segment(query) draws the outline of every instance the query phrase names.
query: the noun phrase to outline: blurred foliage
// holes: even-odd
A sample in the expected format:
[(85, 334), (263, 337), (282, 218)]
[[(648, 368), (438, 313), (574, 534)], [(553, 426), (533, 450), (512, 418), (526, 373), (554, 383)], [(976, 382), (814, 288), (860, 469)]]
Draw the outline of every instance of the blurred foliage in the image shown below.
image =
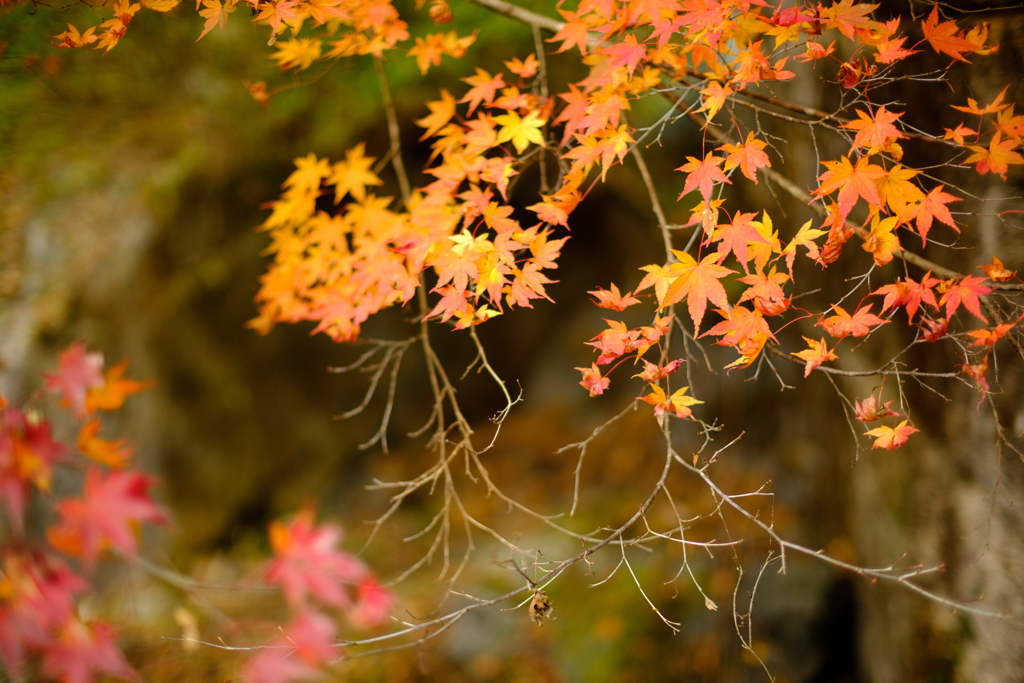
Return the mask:
[[(369, 530), (355, 521), (377, 517), (386, 503), (384, 494), (352, 495), (364, 482), (416, 474), (432, 456), (420, 443), (399, 436), (422, 424), (425, 379), (412, 358), (401, 376), (391, 456), (359, 454), (354, 447), (377, 429), (379, 400), (360, 419), (337, 426), (328, 417), (356, 405), (366, 384), (325, 374), (324, 367), (360, 353), (283, 328), (261, 341), (244, 329), (265, 238), (252, 232), (295, 158), (311, 151), (337, 160), (358, 139), (368, 139), (368, 153), (381, 156), (388, 148), (376, 75), (366, 59), (343, 60), (288, 82), (272, 68), (265, 33), (237, 14), (197, 44), (203, 21), (186, 2), (167, 15), (141, 11), (115, 50), (55, 50), (48, 41), (71, 21), (81, 27), (101, 20), (85, 3), (57, 8), (21, 3), (0, 10), (0, 287), (0, 298), (29, 295), (33, 220), (52, 217), (56, 243), (82, 232), (77, 196), (109, 203), (110, 221), (78, 238), (89, 244), (123, 227), (122, 194), (141, 201), (155, 223), (144, 252), (120, 287), (83, 306), (81, 280), (60, 270), (42, 285), (35, 336), (53, 347), (86, 330), (113, 345), (142, 328), (140, 376), (158, 376), (160, 402), (148, 413), (149, 439), (178, 517), (178, 541), (165, 552), (205, 586), (241, 588), (173, 588), (145, 573), (114, 571), (107, 584), (118, 589), (97, 598), (122, 616), (128, 654), (148, 681), (227, 680), (242, 656), (209, 647), (193, 648), (159, 638), (195, 631), (209, 641), (257, 629), (273, 635), (283, 612), (277, 600), (251, 587), (266, 549), (264, 522), (308, 497), (321, 498), (323, 513), (348, 520), (348, 549), (357, 550)], [(741, 655), (730, 613), (738, 568), (765, 556), (757, 542), (694, 560), (696, 578), (720, 609), (712, 612), (687, 577), (674, 576), (683, 558), (679, 549), (627, 549), (630, 566), (652, 602), (683, 627), (675, 638), (653, 612), (624, 566), (599, 587), (621, 558), (606, 551), (588, 569), (579, 565), (549, 587), (555, 619), (537, 629), (524, 611), (477, 610), (429, 646), (341, 663), (334, 670), (344, 680), (544, 681), (763, 680), (759, 664)], [(634, 175), (612, 173), (573, 217), (580, 238), (569, 241), (553, 295), (560, 303), (494, 321), (480, 331), (501, 375), (523, 383), (526, 403), (513, 414), (489, 462), (508, 494), (548, 515), (570, 508), (576, 453), (557, 449), (590, 433), (632, 390), (627, 387), (587, 402), (573, 367), (588, 363), (592, 353), (580, 343), (602, 318), (581, 291), (623, 277), (640, 279), (633, 267), (659, 246), (653, 231), (638, 228), (648, 215), (646, 194)], [(658, 477), (660, 450), (649, 415), (635, 413), (590, 451), (581, 484), (586, 500), (574, 521), (581, 527), (628, 518), (637, 504), (634, 493)], [(423, 102), (477, 66), (495, 71), (502, 60), (534, 51), (531, 31), (472, 4), (455, 5), (457, 25), (480, 30), (467, 58), (445, 62), (422, 78), (413, 60), (397, 54), (386, 65), (402, 121), (423, 116)], [(820, 649), (812, 631), (829, 575), (816, 567), (764, 612), (770, 628), (758, 631), (755, 646), (784, 680), (820, 667)], [(422, 557), (423, 544), (399, 542), (429, 521), (432, 501), (424, 495), (397, 516), (365, 557), (384, 576), (396, 574)], [(745, 458), (719, 481), (725, 488), (751, 490), (775, 475), (761, 449), (782, 426), (765, 425)], [(436, 562), (399, 587), (405, 609), (415, 618), (430, 614), (443, 594)], [(484, 378), (470, 374), (459, 385), (471, 418), (483, 432), (499, 401)], [(468, 583), (496, 593), (519, 583), (508, 556), (496, 556), (467, 575)], [(550, 553), (578, 550), (536, 523), (509, 517), (507, 535), (533, 539)], [(684, 480), (669, 482), (685, 517), (715, 507), (706, 489)], [(715, 380), (741, 396), (727, 406), (738, 424), (741, 412), (757, 413), (765, 392), (724, 376)], [(468, 359), (466, 341), (438, 331), (442, 358), (457, 364)], [(430, 150), (414, 144), (422, 131), (411, 126), (403, 131), (410, 169), (421, 167)], [(502, 505), (479, 488), (467, 507), (498, 520)], [(262, 109), (242, 86), (245, 80), (283, 89)], [(797, 512), (778, 502), (770, 511), (783, 532), (800, 528)], [(384, 336), (405, 324), (399, 311), (368, 324), (369, 333)], [(678, 156), (679, 134), (670, 131), (649, 158)], [(632, 115), (649, 121), (665, 110), (663, 101), (636, 102)], [(92, 272), (110, 269), (117, 254), (99, 243)], [(407, 2), (413, 36), (432, 30), (424, 10), (415, 14)], [(674, 512), (659, 503), (650, 512), (651, 523), (667, 524)], [(664, 179), (663, 199), (675, 200), (682, 176)], [(779, 468), (805, 459), (794, 439)], [(549, 61), (555, 79), (580, 76), (560, 73), (563, 60)], [(702, 539), (715, 532), (697, 525), (688, 532)], [(119, 301), (127, 308), (115, 318), (106, 309)], [(520, 3), (549, 14), (549, 2)]]

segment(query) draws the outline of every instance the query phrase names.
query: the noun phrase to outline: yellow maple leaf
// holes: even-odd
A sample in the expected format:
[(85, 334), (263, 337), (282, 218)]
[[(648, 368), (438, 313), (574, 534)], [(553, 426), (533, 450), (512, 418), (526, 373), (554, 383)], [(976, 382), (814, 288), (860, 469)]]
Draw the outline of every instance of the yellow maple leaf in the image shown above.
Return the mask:
[(494, 121), (501, 126), (497, 136), (496, 144), (511, 141), (517, 152), (522, 154), (531, 142), (543, 146), (544, 142), (543, 134), (540, 129), (546, 124), (546, 120), (541, 118), (539, 112), (532, 111), (523, 119), (514, 111), (507, 114), (494, 117)]

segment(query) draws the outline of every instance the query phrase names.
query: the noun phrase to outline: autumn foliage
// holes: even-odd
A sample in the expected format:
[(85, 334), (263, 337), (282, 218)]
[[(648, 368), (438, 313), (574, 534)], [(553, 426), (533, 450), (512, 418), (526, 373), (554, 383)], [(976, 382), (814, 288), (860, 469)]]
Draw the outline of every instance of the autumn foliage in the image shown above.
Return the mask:
[[(555, 305), (549, 292), (568, 239), (586, 239), (572, 215), (595, 185), (634, 160), (645, 179), (666, 251), (658, 263), (638, 263), (635, 282), (593, 283), (592, 302), (609, 316), (585, 343), (596, 353), (579, 384), (595, 398), (622, 381), (661, 425), (671, 418), (713, 422), (683, 371), (687, 355), (672, 343), (673, 331), (693, 343), (711, 342), (735, 351), (729, 372), (779, 361), (798, 365), (805, 379), (817, 373), (855, 374), (844, 364), (867, 338), (900, 330), (912, 345), (941, 344), (945, 365), (987, 395), (993, 350), (1016, 334), (1021, 317), (1004, 313), (995, 297), (1022, 289), (1015, 270), (990, 253), (968, 273), (927, 260), (921, 252), (971, 229), (971, 216), (955, 213), (968, 193), (913, 165), (908, 143), (937, 145), (945, 164), (1004, 179), (1023, 162), (1024, 118), (1002, 92), (988, 103), (962, 97), (963, 124), (948, 130), (906, 120), (906, 111), (882, 95), (926, 53), (948, 63), (981, 60), (996, 51), (985, 24), (961, 25), (934, 6), (923, 20), (876, 20), (877, 5), (848, 1), (773, 5), (761, 0), (583, 0), (574, 8), (558, 6), (559, 20), (525, 11), (510, 16), (551, 34), (535, 51), (472, 67), (472, 73), (441, 88), (414, 120), (430, 159), (417, 177), (404, 168), (398, 123), (391, 127), (391, 148), (371, 150), (361, 142), (335, 161), (312, 153), (297, 159), (264, 223), (269, 261), (255, 297), (258, 313), (249, 325), (264, 334), (280, 323), (306, 323), (338, 342), (356, 342), (367, 319), (386, 308), (403, 307), (420, 322), (424, 345), (432, 322), (461, 332), (536, 305)], [(87, 569), (106, 554), (135, 557), (138, 524), (163, 522), (167, 515), (149, 499), (150, 479), (131, 470), (128, 443), (101, 439), (97, 411), (114, 409), (145, 384), (124, 379), (124, 365), (103, 371), (102, 356), (71, 346), (46, 384), (81, 423), (76, 452), (88, 460), (82, 498), (59, 501), (45, 547), (12, 541), (6, 548), (2, 619), (19, 625), (0, 644), (8, 669), (16, 672), (24, 653), (40, 656), (44, 672), (77, 680), (70, 670), (132, 676), (112, 644), (109, 625), (77, 621), (73, 597), (87, 586), (62, 557), (79, 556)], [(199, 39), (229, 21), (254, 21), (264, 29), (283, 79), (326, 62), (363, 58), (376, 62), (386, 92), (386, 64), (409, 58), (422, 73), (465, 54), (477, 34), (458, 24), (417, 37), (389, 0), (202, 0), (195, 8), (206, 21)], [(360, 561), (338, 550), (340, 529), (315, 525), (312, 509), (269, 531), (275, 557), (265, 574), (296, 614), (279, 641), (248, 664), (252, 681), (289, 681), (308, 677), (333, 656), (339, 611), (360, 627), (386, 623), (393, 599)], [(4, 407), (1, 486), (12, 527), (19, 533), (29, 491), (47, 492), (52, 468), (73, 452), (51, 439), (48, 423), (11, 406)], [(779, 149), (755, 119), (738, 114), (751, 102), (826, 130), (841, 153), (821, 158), (812, 187), (780, 181)], [(663, 126), (689, 120), (699, 128), (703, 148), (678, 155), (683, 221), (668, 223), (642, 156)], [(130, 22), (138, 12), (172, 10), (178, 0), (119, 1), (99, 9), (112, 17), (83, 30), (73, 26), (53, 39), (54, 45), (109, 50), (130, 34)], [(873, 449), (899, 449), (916, 433), (901, 394), (884, 401), (880, 393), (849, 402), (864, 429)], [(807, 65), (850, 99), (834, 113), (800, 109), (774, 96), (768, 86), (795, 80)], [(818, 217), (796, 226), (773, 207), (743, 205), (738, 187), (767, 183), (813, 209)], [(807, 297), (841, 267), (868, 274), (831, 302)], [(672, 107), (661, 121), (640, 123), (631, 110), (640, 98), (664, 98)], [(581, 65), (587, 76), (567, 84), (548, 81), (547, 63), (557, 58)], [(432, 0), (424, 10), (437, 25), (459, 17), (446, 0)], [(522, 196), (515, 183), (538, 168), (543, 180), (537, 196)], [(897, 356), (866, 376), (914, 375)], [(246, 83), (258, 104), (273, 102), (273, 84)], [(646, 325), (630, 326), (614, 314), (643, 308)], [(449, 391), (434, 374), (439, 406)]]

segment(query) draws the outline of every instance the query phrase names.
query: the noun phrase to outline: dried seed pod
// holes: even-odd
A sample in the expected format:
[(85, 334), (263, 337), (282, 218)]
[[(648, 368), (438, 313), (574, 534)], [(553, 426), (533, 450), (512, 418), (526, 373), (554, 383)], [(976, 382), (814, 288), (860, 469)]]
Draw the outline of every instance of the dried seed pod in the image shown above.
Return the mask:
[(553, 607), (550, 598), (541, 590), (537, 590), (534, 595), (528, 610), (531, 619), (537, 626), (543, 626), (544, 618), (552, 618)]

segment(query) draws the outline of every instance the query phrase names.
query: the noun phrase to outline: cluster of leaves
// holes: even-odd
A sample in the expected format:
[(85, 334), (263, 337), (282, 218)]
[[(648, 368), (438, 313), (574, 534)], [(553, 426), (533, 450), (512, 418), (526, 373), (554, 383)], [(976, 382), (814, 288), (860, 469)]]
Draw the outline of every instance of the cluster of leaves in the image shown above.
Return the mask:
[[(89, 571), (99, 557), (113, 551), (126, 558), (137, 557), (136, 535), (142, 522), (166, 522), (166, 515), (147, 493), (153, 481), (131, 467), (132, 450), (125, 440), (108, 441), (100, 438), (100, 412), (119, 410), (126, 398), (150, 385), (125, 378), (126, 362), (105, 369), (102, 354), (88, 351), (79, 342), (61, 354), (58, 372), (45, 376), (47, 389), (56, 393), (81, 424), (74, 448), (53, 438), (50, 421), (34, 410), (26, 410), (0, 399), (0, 484), (10, 532), (0, 545), (0, 652), (11, 680), (19, 680), (25, 655), (39, 655), (43, 676), (78, 682), (90, 681), (98, 673), (137, 681), (138, 677), (115, 644), (113, 626), (99, 620), (83, 620), (76, 607), (76, 596), (88, 590), (90, 584), (67, 565), (69, 557), (80, 558)], [(58, 518), (47, 530), (47, 543), (35, 543), (25, 537), (24, 517), (33, 492), (49, 501)], [(82, 497), (54, 500), (49, 489), (57, 465), (86, 470)]]
[[(938, 224), (959, 233), (951, 208), (965, 193), (908, 164), (902, 146), (910, 137), (943, 146), (947, 165), (973, 165), (976, 173), (1006, 176), (1012, 166), (1023, 164), (1024, 119), (1000, 95), (986, 107), (971, 99), (956, 109), (977, 118), (977, 125), (937, 131), (904, 122), (900, 103), (883, 100), (902, 68), (927, 47), (955, 62), (994, 52), (985, 23), (966, 29), (940, 17), (938, 5), (919, 23), (923, 41), (907, 46), (912, 26), (872, 18), (877, 5), (847, 1), (787, 7), (758, 0), (583, 0), (559, 22), (501, 3), (500, 10), (537, 28), (536, 50), (467, 76), (461, 97), (443, 89), (417, 123), (432, 151), (422, 186), (412, 188), (405, 174), (397, 125), (391, 122), (391, 148), (379, 164), (360, 143), (334, 164), (313, 154), (300, 158), (262, 227), (269, 233), (271, 262), (256, 297), (260, 315), (250, 324), (263, 333), (279, 322), (310, 321), (338, 342), (358, 339), (361, 324), (378, 311), (418, 299), (419, 315), (464, 330), (543, 297), (566, 240), (572, 214), (593, 185), (632, 152), (647, 183), (666, 247), (665, 262), (645, 265), (636, 288), (591, 291), (599, 307), (619, 312), (653, 299), (653, 322), (633, 328), (615, 319), (588, 342), (600, 355), (582, 374), (581, 385), (595, 397), (609, 389), (611, 372), (631, 357), (646, 388), (639, 398), (659, 417), (693, 418), (698, 401), (689, 386), (669, 386), (685, 359), (670, 356), (673, 327), (694, 341), (707, 335), (740, 355), (727, 369), (748, 368), (776, 357), (803, 365), (804, 372), (844, 372), (831, 364), (881, 327), (895, 328), (903, 308), (912, 344), (950, 341), (959, 348), (960, 369), (986, 395), (990, 350), (1020, 322), (1001, 316), (989, 327), (991, 295), (1017, 277), (994, 256), (977, 277), (951, 271), (914, 254), (901, 240), (915, 234), (925, 248)], [(255, 22), (269, 25), (281, 71), (301, 72), (317, 61), (372, 55), (386, 84), (384, 58), (413, 59), (423, 75), (447, 56), (458, 59), (476, 37), (448, 30), (413, 39), (389, 0), (250, 0)], [(789, 183), (775, 183), (821, 216), (796, 228), (760, 211), (728, 206), (727, 185), (782, 179), (773, 166), (769, 135), (736, 111), (757, 100), (766, 116), (786, 109), (831, 132), (841, 145), (809, 191)], [(695, 202), (684, 225), (667, 224), (640, 150), (643, 140), (684, 117), (704, 130), (702, 149), (682, 162), (684, 196)], [(267, 655), (266, 671), (323, 662), (334, 626), (321, 612), (302, 609), (308, 591), (336, 608), (345, 600), (313, 586), (326, 579), (294, 569), (274, 571), (299, 616), (286, 640), (299, 646), (301, 662)], [(842, 109), (831, 114), (794, 106), (771, 95), (768, 86), (795, 78), (789, 59), (820, 65), (844, 95)], [(866, 273), (848, 294), (824, 306), (794, 307), (797, 258), (817, 271), (841, 259)], [(876, 448), (897, 449), (918, 429), (875, 394), (854, 404), (862, 423), (891, 418), (894, 424), (868, 430)], [(552, 92), (540, 28), (553, 32), (554, 54), (580, 60), (588, 75)], [(643, 97), (667, 98), (673, 106), (661, 120), (643, 129), (630, 125), (632, 103)], [(104, 33), (68, 31), (54, 39), (63, 46), (111, 47), (112, 23)], [(539, 167), (540, 198), (511, 201), (516, 181), (531, 164)], [(204, 0), (205, 34), (235, 9), (236, 1)], [(836, 341), (804, 336), (807, 348), (783, 350), (805, 319)], [(324, 560), (330, 580), (362, 581), (355, 564)], [(389, 161), (402, 192), (398, 199), (373, 194)], [(314, 534), (308, 517), (301, 516), (279, 548)], [(922, 269), (920, 280), (884, 269), (897, 257)], [(866, 290), (855, 306), (844, 302), (878, 269), (886, 283)], [(433, 0), (429, 12), (437, 24), (453, 19), (447, 1)], [(949, 326), (962, 307), (961, 326), (979, 319), (986, 328), (952, 333)], [(115, 4), (121, 31), (140, 5)], [(869, 375), (907, 374), (896, 357)], [(448, 470), (445, 456), (433, 473), (402, 485), (417, 487)], [(433, 375), (438, 407), (454, 393)], [(262, 105), (271, 97), (263, 82), (248, 87)], [(433, 414), (444, 449), (443, 407)], [(672, 239), (690, 230), (685, 248), (673, 249)], [(710, 302), (717, 320), (701, 333)], [(714, 123), (723, 110), (731, 113), (727, 129)], [(675, 312), (684, 302), (692, 328)], [(311, 545), (334, 544), (331, 531)], [(862, 250), (843, 250), (855, 236)], [(387, 605), (384, 593), (365, 604)], [(661, 353), (655, 362), (644, 356), (654, 347)]]
[[(111, 441), (100, 438), (101, 412), (121, 409), (126, 398), (153, 384), (125, 378), (128, 361), (104, 369), (104, 357), (77, 342), (60, 355), (58, 372), (44, 376), (46, 389), (59, 395), (61, 404), (81, 423), (74, 446), (53, 439), (51, 423), (39, 412), (12, 405), (0, 396), (0, 490), (10, 531), (0, 542), (0, 656), (12, 681), (19, 681), (27, 658), (38, 657), (40, 675), (73, 683), (86, 683), (101, 675), (141, 681), (117, 646), (114, 626), (99, 619), (83, 619), (77, 608), (77, 597), (91, 589), (87, 577), (99, 559), (112, 554), (129, 561), (138, 557), (137, 537), (143, 523), (164, 523), (169, 518), (148, 493), (154, 481), (133, 467), (131, 447), (125, 439)], [(265, 582), (280, 587), (288, 605), (296, 614), (284, 637), (258, 653), (246, 666), (253, 680), (282, 682), (310, 678), (323, 664), (337, 658), (336, 621), (314, 605), (319, 602), (341, 612), (356, 629), (374, 628), (388, 620), (395, 600), (360, 560), (336, 548), (343, 538), (339, 527), (315, 524), (313, 509), (307, 507), (288, 525), (275, 521), (269, 529), (274, 558), (264, 570)], [(46, 542), (34, 542), (25, 533), (25, 515), (33, 494), (42, 496), (57, 518), (47, 529)], [(50, 491), (56, 465), (72, 470), (85, 470), (83, 492), (80, 498), (55, 498)], [(76, 573), (68, 563), (80, 560), (84, 573)]]

